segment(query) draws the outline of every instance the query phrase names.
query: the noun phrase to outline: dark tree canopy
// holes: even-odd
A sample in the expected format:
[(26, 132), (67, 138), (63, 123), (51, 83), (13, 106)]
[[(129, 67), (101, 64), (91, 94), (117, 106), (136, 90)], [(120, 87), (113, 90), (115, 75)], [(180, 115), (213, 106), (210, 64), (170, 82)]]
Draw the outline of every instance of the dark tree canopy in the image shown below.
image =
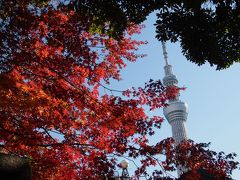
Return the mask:
[(235, 62), (239, 62), (240, 52), (239, 53), (240, 41), (240, 28), (239, 13), (240, 7), (237, 0), (228, 0), (224, 1), (194, 1), (194, 3), (175, 3), (172, 5), (166, 5), (157, 13), (158, 19), (156, 23), (157, 33), (157, 38), (164, 41), (169, 40), (172, 42), (180, 41), (183, 53), (187, 59), (199, 65), (209, 62), (212, 65), (216, 65), (218, 70), (226, 68), (233, 64)]
[[(179, 41), (181, 45), (183, 54), (185, 55), (187, 59), (199, 65), (209, 62), (211, 66), (215, 64), (218, 70), (227, 68), (235, 62), (239, 62), (240, 52), (239, 53), (240, 41), (240, 27), (239, 14), (240, 6), (238, 0), (197, 0), (193, 1), (185, 0), (165, 0), (165, 1), (149, 0), (84, 0), (86, 1), (76, 0), (74, 5), (78, 12), (83, 12), (88, 16), (92, 16), (94, 24), (92, 30), (98, 30), (105, 31), (111, 35), (119, 38), (129, 22), (142, 23), (151, 12), (158, 9), (156, 25), (156, 37), (161, 41), (169, 41), (174, 42)], [(106, 22), (111, 22), (107, 28), (106, 26)]]
[[(114, 37), (119, 39), (122, 35), (122, 32), (125, 30), (129, 23), (133, 23), (138, 24), (142, 23), (150, 13), (156, 9), (156, 5), (163, 6), (164, 3), (160, 1), (158, 3), (154, 0), (84, 0), (86, 1), (78, 0), (73, 0), (72, 4), (76, 11), (82, 13), (86, 14), (87, 17), (92, 17), (93, 23), (92, 30), (96, 30), (102, 31), (108, 33)], [(106, 26), (106, 22), (108, 22), (110, 26)]]

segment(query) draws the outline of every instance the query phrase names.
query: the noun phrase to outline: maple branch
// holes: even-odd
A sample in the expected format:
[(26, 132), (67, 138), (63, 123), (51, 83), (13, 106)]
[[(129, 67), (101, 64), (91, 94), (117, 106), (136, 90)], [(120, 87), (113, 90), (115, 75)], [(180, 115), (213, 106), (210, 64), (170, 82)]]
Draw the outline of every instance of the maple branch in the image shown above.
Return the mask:
[(99, 82), (96, 82), (105, 89), (110, 91), (113, 92), (118, 92), (122, 93), (126, 91), (121, 90), (117, 90), (109, 88), (105, 86)]
[[(97, 46), (89, 45), (85, 43), (84, 45), (86, 45), (88, 47), (99, 48), (103, 49), (106, 47), (102, 46), (99, 46), (95, 45)], [(61, 41), (56, 38), (52, 36), (50, 38), (54, 40), (61, 45), (64, 46), (64, 45)], [(89, 40), (93, 40), (95, 39), (91, 39)]]
[(63, 146), (64, 144), (72, 146), (81, 146), (90, 148), (95, 149), (99, 149), (89, 144), (74, 143), (53, 143), (51, 144), (36, 144), (37, 146), (44, 147), (48, 147), (59, 146)]
[(62, 133), (56, 130), (47, 130), (53, 133), (59, 134), (60, 135), (64, 135), (64, 133)]
[(5, 147), (7, 146), (0, 144), (0, 148), (2, 148), (6, 150), (11, 154), (13, 154), (21, 158), (22, 158), (22, 157), (30, 160), (31, 161), (36, 161), (32, 158), (28, 158), (30, 157), (20, 155), (12, 151)]
[(53, 141), (57, 143), (56, 139), (53, 138), (50, 134), (46, 128), (42, 127), (41, 127), (44, 131)]
[[(32, 134), (23, 134), (13, 131), (9, 130), (5, 128), (1, 125), (0, 124), (0, 128), (4, 131), (10, 134), (12, 134), (16, 135), (20, 137), (26, 138), (25, 136), (32, 136)], [(31, 137), (30, 139), (37, 139), (32, 137)], [(28, 138), (30, 137), (27, 137)]]
[[(71, 85), (69, 86), (71, 86), (79, 90), (80, 91), (89, 98), (90, 98), (100, 105), (105, 109), (106, 109), (104, 105), (101, 104), (103, 103), (100, 103), (97, 99), (93, 98), (87, 94), (90, 93), (86, 91), (84, 92), (83, 90), (76, 86), (65, 78), (65, 77), (60, 74), (53, 69), (48, 67), (47, 68), (49, 69), (55, 73), (61, 78), (65, 81)], [(38, 76), (44, 78), (48, 80), (46, 76), (42, 76), (38, 74), (33, 73), (33, 72), (28, 69), (24, 67), (22, 67), (23, 69), (27, 71), (33, 75)], [(42, 66), (43, 67), (45, 67), (43, 64), (38, 62), (34, 61), (35, 62)], [(102, 118), (98, 116), (100, 115), (95, 114), (95, 115), (101, 119)], [(108, 109), (108, 111), (112, 111), (110, 110)], [(92, 122), (90, 125), (93, 124)]]
[[(161, 168), (162, 170), (165, 174), (173, 177), (176, 178), (176, 177), (167, 172), (159, 161), (159, 160), (149, 153), (146, 153), (146, 156), (150, 158), (154, 159)], [(131, 146), (131, 148), (138, 151), (139, 153), (142, 149), (134, 147), (135, 146)], [(166, 155), (163, 153), (158, 153), (158, 155)], [(124, 157), (122, 154), (121, 157), (123, 157), (127, 159), (127, 157)], [(129, 149), (130, 151), (130, 148), (126, 148)], [(129, 160), (132, 161), (134, 160)], [(136, 167), (138, 167), (137, 165)]]
[(151, 155), (152, 154), (147, 153), (147, 157), (149, 157), (155, 160), (159, 166), (160, 166), (162, 170), (165, 174), (170, 176), (174, 178), (176, 178), (176, 177), (166, 171), (162, 165), (159, 161), (158, 159)]
[(102, 46), (98, 46), (88, 45), (86, 43), (86, 46), (95, 48), (104, 49), (106, 47)]
[[(112, 89), (104, 85), (99, 82), (95, 82), (105, 89), (110, 91), (111, 92), (117, 92), (121, 93), (126, 92), (124, 90), (120, 90)], [(23, 69), (36, 76), (37, 76), (47, 79), (47, 77), (46, 76), (42, 76), (38, 74), (34, 73), (28, 69), (24, 67), (22, 67)], [(60, 75), (59, 74), (59, 73), (55, 71), (54, 71), (56, 74), (62, 78), (64, 77)], [(89, 80), (91, 80), (89, 77), (85, 77)], [(69, 80), (68, 82), (65, 78), (63, 79), (69, 83)], [(73, 87), (77, 88), (74, 84)], [(43, 64), (40, 65), (45, 66)], [(50, 70), (52, 70), (51, 68)]]
[[(70, 81), (64, 77), (64, 76), (60, 74), (54, 69), (50, 67), (47, 67), (49, 70), (55, 73), (61, 78), (65, 81), (71, 86), (75, 88), (80, 91), (89, 98), (91, 99), (100, 105), (105, 109), (105, 107), (102, 103), (99, 102), (96, 98), (92, 98), (89, 94), (89, 92), (85, 91), (82, 89), (76, 86)], [(34, 61), (35, 62), (42, 66), (43, 67), (45, 67), (42, 63)], [(109, 111), (109, 109), (106, 109), (107, 110)], [(98, 116), (97, 113), (96, 116)]]

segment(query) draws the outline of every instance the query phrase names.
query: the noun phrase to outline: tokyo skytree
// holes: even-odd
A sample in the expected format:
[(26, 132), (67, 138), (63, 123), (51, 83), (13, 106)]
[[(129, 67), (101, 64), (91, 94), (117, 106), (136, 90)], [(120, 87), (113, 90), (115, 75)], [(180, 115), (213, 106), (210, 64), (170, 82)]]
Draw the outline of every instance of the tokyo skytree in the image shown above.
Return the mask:
[[(188, 105), (184, 102), (180, 101), (179, 98), (180, 95), (177, 95), (177, 97), (168, 101), (168, 106), (164, 107), (163, 111), (164, 115), (171, 126), (172, 128), (172, 136), (175, 142), (175, 146), (177, 146), (181, 141), (186, 140), (187, 140), (186, 122), (188, 114)], [(166, 87), (177, 86), (178, 86), (178, 82), (177, 77), (173, 74), (172, 67), (168, 62), (168, 59), (166, 49), (165, 42), (162, 42), (163, 53), (165, 62), (164, 71), (165, 71), (165, 75), (163, 79), (163, 83)], [(184, 168), (178, 167), (178, 175), (182, 174), (184, 172)]]

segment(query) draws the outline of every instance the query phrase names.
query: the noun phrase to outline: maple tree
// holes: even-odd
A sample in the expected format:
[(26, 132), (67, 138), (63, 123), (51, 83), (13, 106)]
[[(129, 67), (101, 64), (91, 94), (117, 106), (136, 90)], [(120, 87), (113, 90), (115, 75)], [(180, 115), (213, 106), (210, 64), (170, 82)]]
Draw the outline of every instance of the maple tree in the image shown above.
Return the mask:
[[(176, 152), (171, 139), (163, 140), (154, 145), (149, 144), (149, 139), (161, 125), (163, 119), (157, 116), (147, 117), (143, 106), (147, 106), (152, 110), (165, 106), (167, 100), (178, 94), (179, 88), (172, 87), (168, 89), (163, 87), (160, 81), (149, 81), (144, 88), (134, 88), (124, 91), (119, 96), (111, 94), (112, 90), (107, 87), (112, 79), (120, 80), (120, 70), (125, 67), (127, 60), (133, 62), (142, 56), (135, 53), (138, 47), (146, 42), (133, 40), (131, 36), (136, 33), (140, 33), (141, 26), (129, 23), (128, 28), (121, 39), (115, 39), (106, 34), (89, 32), (90, 20), (86, 17), (69, 9), (65, 6), (53, 7), (49, 5), (45, 6), (29, 5), (30, 1), (26, 0), (14, 5), (9, 1), (4, 3), (8, 13), (1, 22), (0, 35), (1, 39), (0, 76), (0, 140), (1, 146), (7, 153), (11, 153), (28, 158), (32, 165), (34, 179), (98, 179), (112, 175), (117, 163), (117, 157), (128, 157), (134, 159), (143, 158), (135, 173), (137, 177), (147, 174), (147, 167), (158, 164), (163, 170), (154, 171), (153, 175), (168, 176), (162, 173), (174, 170), (175, 164), (182, 163), (188, 158), (191, 163), (196, 160), (185, 156), (176, 156)], [(225, 169), (215, 173), (229, 175), (232, 169), (236, 168), (237, 163), (229, 156), (220, 158)], [(191, 144), (185, 147), (200, 155), (209, 152), (203, 148), (198, 151), (193, 149), (196, 145)], [(211, 162), (217, 161), (210, 156), (205, 156), (205, 160)], [(193, 164), (189, 163), (184, 165), (194, 170)], [(210, 169), (203, 162), (197, 168), (204, 167)], [(158, 159), (159, 155), (165, 156), (165, 160)], [(110, 93), (102, 93), (103, 88)], [(184, 149), (177, 154), (184, 154)], [(221, 167), (217, 163), (213, 166)], [(184, 161), (178, 158), (184, 157)], [(105, 28), (109, 28), (107, 23)]]

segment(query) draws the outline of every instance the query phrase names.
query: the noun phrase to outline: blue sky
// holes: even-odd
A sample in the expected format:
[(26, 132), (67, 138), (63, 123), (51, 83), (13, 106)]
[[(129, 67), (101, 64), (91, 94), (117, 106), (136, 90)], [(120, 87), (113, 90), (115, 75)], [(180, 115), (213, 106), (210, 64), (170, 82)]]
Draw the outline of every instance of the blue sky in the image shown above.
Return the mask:
[[(186, 58), (182, 55), (179, 43), (172, 44), (168, 42), (167, 44), (168, 58), (171, 65), (173, 65), (173, 70), (179, 81), (179, 85), (187, 87), (185, 91), (181, 93), (180, 100), (187, 102), (189, 106), (189, 114), (187, 122), (188, 137), (196, 142), (211, 142), (210, 148), (218, 152), (223, 151), (226, 153), (234, 152), (238, 154), (237, 160), (240, 161), (240, 145), (239, 141), (240, 133), (240, 119), (239, 115), (240, 111), (240, 89), (239, 76), (240, 64), (235, 64), (226, 70), (216, 71), (216, 68), (206, 64), (200, 67), (186, 60)], [(150, 79), (162, 79), (164, 75), (163, 67), (164, 63), (162, 52), (161, 43), (155, 39), (155, 29), (154, 24), (156, 19), (155, 14), (151, 14), (144, 23), (146, 26), (143, 30), (142, 34), (137, 37), (138, 39), (147, 40), (148, 44), (142, 47), (139, 52), (148, 55), (144, 58), (135, 63), (130, 63), (125, 70), (122, 71), (122, 76), (123, 80), (119, 82), (114, 82), (110, 88), (123, 90), (133, 86), (137, 87), (142, 86)], [(171, 136), (171, 126), (165, 121), (161, 129), (157, 134), (159, 140)], [(240, 179), (240, 171), (238, 170), (233, 173), (233, 179)], [(162, 113), (162, 109), (152, 113), (163, 116)]]

